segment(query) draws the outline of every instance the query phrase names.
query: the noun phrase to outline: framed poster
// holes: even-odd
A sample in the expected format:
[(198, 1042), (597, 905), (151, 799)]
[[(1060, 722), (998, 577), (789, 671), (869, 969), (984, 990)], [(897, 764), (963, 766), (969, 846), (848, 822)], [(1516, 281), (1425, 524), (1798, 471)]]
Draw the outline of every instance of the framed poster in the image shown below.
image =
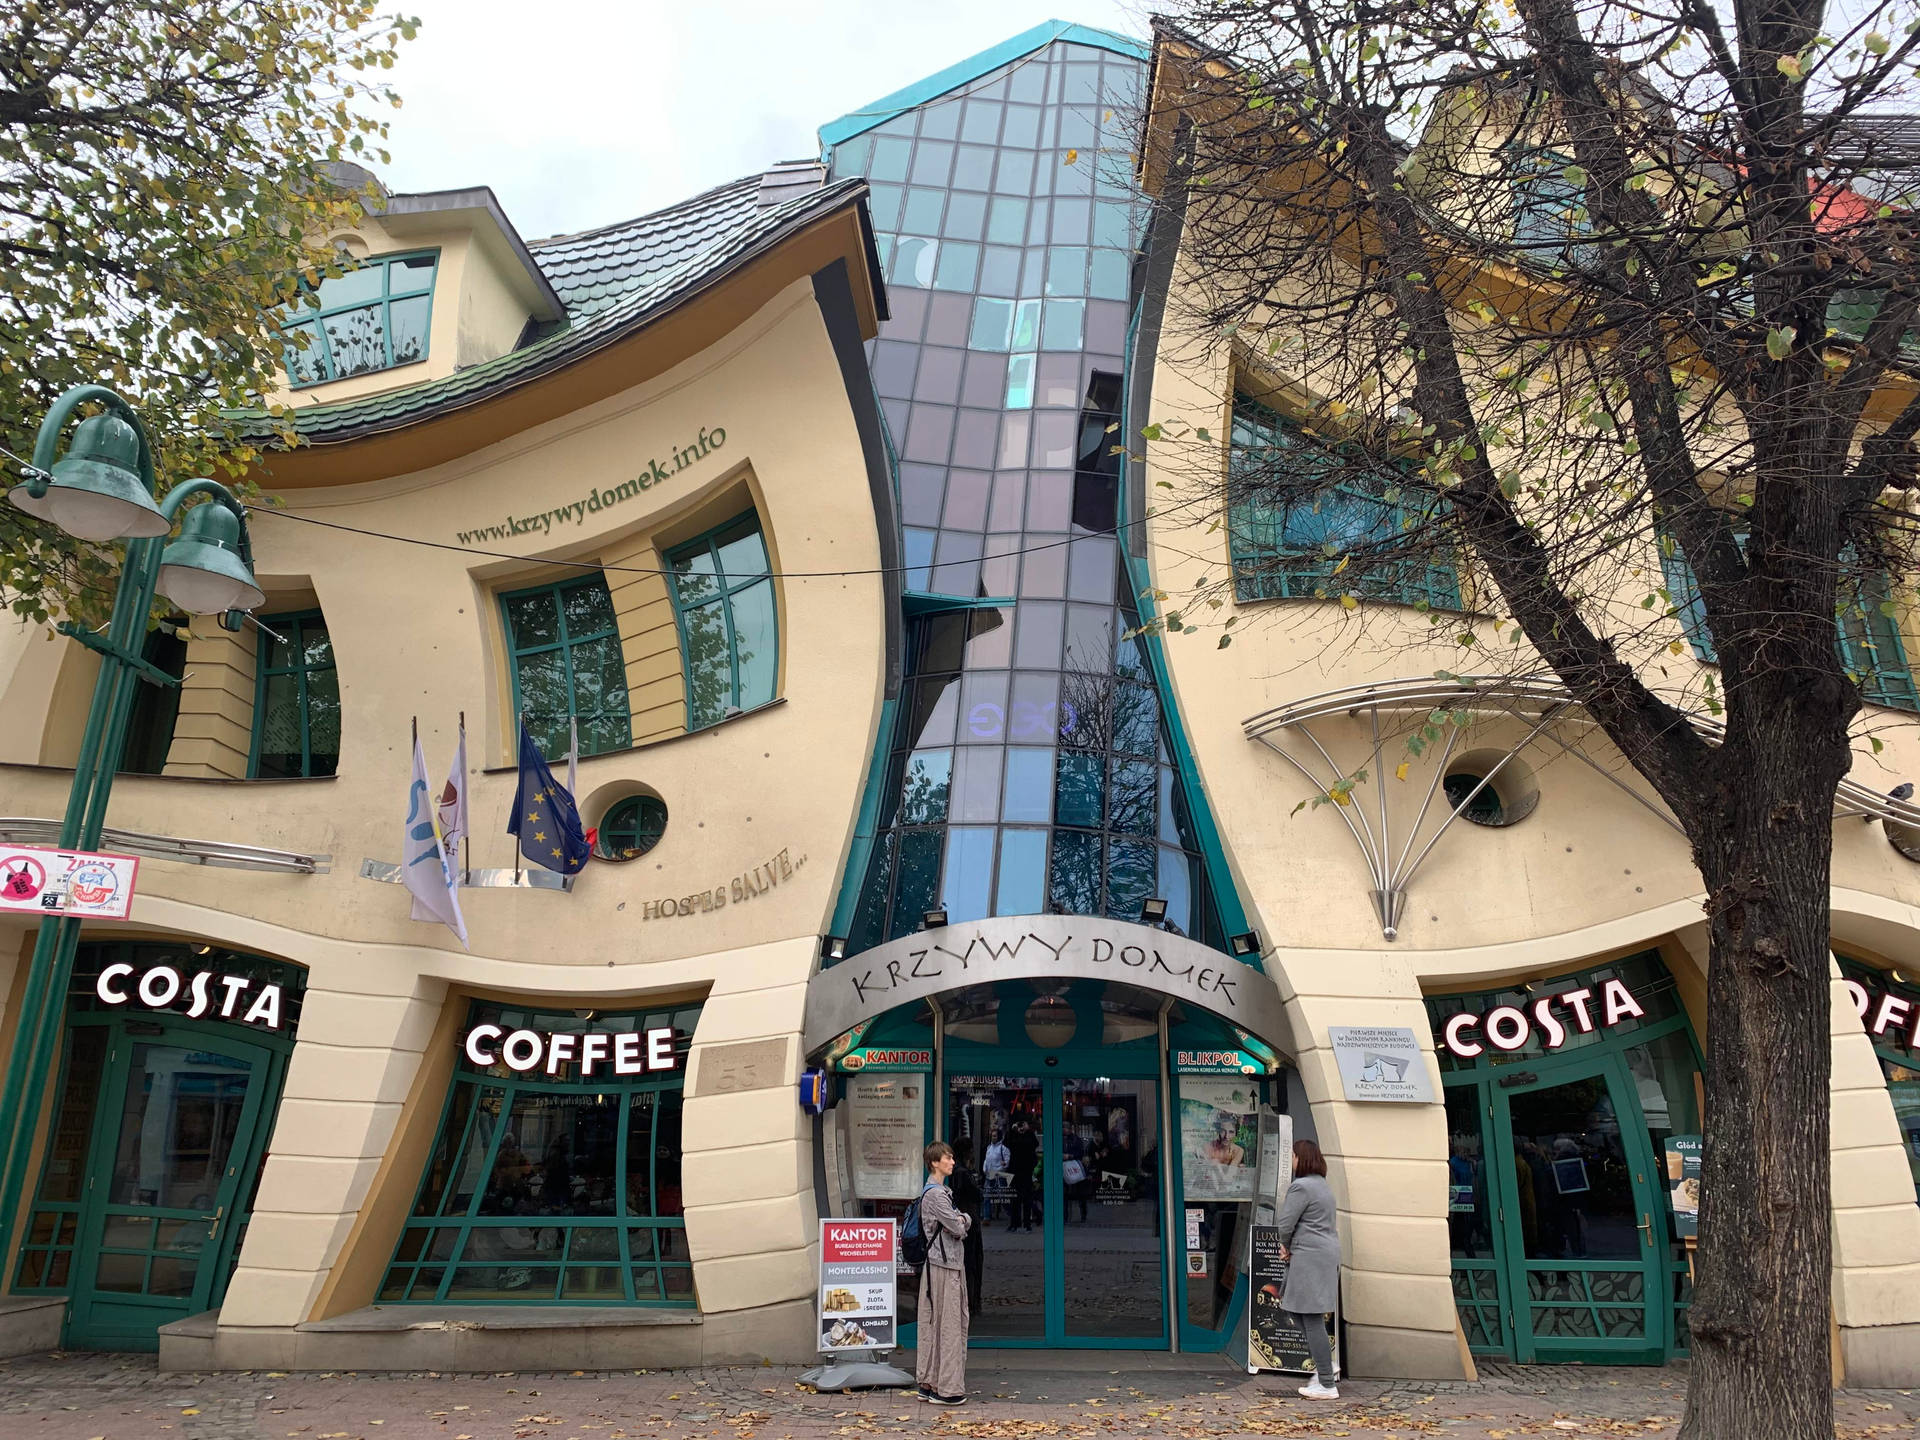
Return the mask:
[(1287, 1312), (1282, 1306), (1288, 1266), (1281, 1256), (1282, 1249), (1278, 1229), (1265, 1225), (1252, 1227), (1250, 1270), (1250, 1297), (1247, 1309), (1249, 1374), (1265, 1370), (1311, 1375), (1313, 1366), (1305, 1340), (1304, 1323), (1323, 1323), (1328, 1326), (1336, 1375), (1340, 1366), (1338, 1311), (1323, 1318)]
[(1180, 1080), (1180, 1125), (1185, 1197), (1190, 1201), (1252, 1202), (1256, 1195), (1258, 1144), (1256, 1121), (1257, 1089), (1255, 1082), (1247, 1078), (1182, 1076)]
[(888, 1218), (863, 1220), (822, 1219), (821, 1230), (818, 1316), (819, 1350), (824, 1353), (893, 1348), (896, 1343), (896, 1290), (894, 1275), (897, 1240), (895, 1220)]
[(912, 1199), (920, 1193), (924, 1160), (926, 1076), (919, 1074), (862, 1074), (847, 1078), (846, 1102), (849, 1113), (847, 1147), (854, 1197), (861, 1200)]
[(1697, 1238), (1703, 1138), (1696, 1135), (1673, 1135), (1664, 1140), (1664, 1156), (1675, 1235), (1682, 1240)]
[(1257, 1116), (1259, 1145), (1258, 1177), (1254, 1224), (1261, 1225), (1274, 1223), (1292, 1179), (1292, 1125), (1290, 1117), (1263, 1107)]

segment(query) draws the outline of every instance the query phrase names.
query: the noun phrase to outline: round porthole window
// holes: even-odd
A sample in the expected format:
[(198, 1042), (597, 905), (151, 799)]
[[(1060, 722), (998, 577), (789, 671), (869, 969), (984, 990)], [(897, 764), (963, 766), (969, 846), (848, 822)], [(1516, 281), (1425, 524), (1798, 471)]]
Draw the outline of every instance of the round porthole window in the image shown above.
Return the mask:
[(1477, 751), (1456, 758), (1449, 766), (1441, 784), (1450, 807), (1459, 812), (1460, 817), (1475, 824), (1495, 828), (1511, 826), (1526, 818), (1536, 808), (1540, 796), (1530, 771), (1516, 758), (1509, 759), (1502, 751)]
[(648, 853), (661, 839), (667, 824), (668, 812), (663, 801), (653, 795), (636, 795), (616, 802), (606, 813), (599, 825), (595, 848), (595, 858), (616, 862), (636, 859)]

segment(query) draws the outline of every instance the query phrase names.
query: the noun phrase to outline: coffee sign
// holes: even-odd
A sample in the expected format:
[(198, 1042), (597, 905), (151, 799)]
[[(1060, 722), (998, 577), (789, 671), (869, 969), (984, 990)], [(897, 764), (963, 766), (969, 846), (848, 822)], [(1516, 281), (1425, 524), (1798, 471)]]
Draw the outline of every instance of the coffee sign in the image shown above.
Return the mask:
[(1541, 998), (1526, 1010), (1513, 1006), (1498, 1006), (1481, 1015), (1465, 1012), (1451, 1016), (1441, 1028), (1441, 1043), (1451, 1054), (1466, 1059), (1477, 1058), (1490, 1048), (1504, 1053), (1523, 1049), (1539, 1034), (1544, 1049), (1552, 1053), (1565, 1044), (1572, 1030), (1585, 1034), (1643, 1016), (1645, 1012), (1622, 981), (1609, 978), (1597, 992), (1589, 986)]
[(1847, 978), (1843, 982), (1868, 1033), (1875, 1040), (1901, 1044), (1908, 1050), (1920, 1052), (1920, 1005), (1887, 989), (1876, 995), (1859, 981)]
[(95, 996), (105, 1004), (115, 1007), (132, 1004), (155, 1012), (181, 1008), (187, 1018), (198, 1019), (215, 1016), (278, 1031), (283, 1018), (283, 986), (273, 982), (259, 983), (251, 976), (200, 970), (189, 978), (183, 971), (164, 963), (151, 966), (134, 981), (136, 967), (121, 961), (104, 966), (95, 979)]
[(581, 1079), (592, 1078), (597, 1073), (627, 1076), (673, 1070), (677, 1065), (672, 1028), (662, 1027), (639, 1031), (606, 1032), (546, 1031), (523, 1028), (510, 1031), (499, 1025), (488, 1023), (474, 1026), (464, 1037), (463, 1048), (468, 1061), (483, 1071), (501, 1063), (518, 1075), (542, 1069), (547, 1076), (558, 1076), (567, 1066), (576, 1066)]

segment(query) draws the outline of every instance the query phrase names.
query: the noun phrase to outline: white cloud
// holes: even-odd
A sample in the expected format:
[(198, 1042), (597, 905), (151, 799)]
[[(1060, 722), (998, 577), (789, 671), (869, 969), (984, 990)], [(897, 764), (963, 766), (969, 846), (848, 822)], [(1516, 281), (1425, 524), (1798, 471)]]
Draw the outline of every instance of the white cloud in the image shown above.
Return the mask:
[[(595, 0), (395, 0), (424, 23), (389, 77), (406, 102), (392, 117), (391, 163), (381, 177), (395, 191), (422, 191), (490, 184), (523, 236), (534, 238), (603, 225), (667, 205), (780, 160), (815, 155), (818, 126), (1054, 17), (1047, 0), (968, 0), (963, 4), (908, 0), (829, 0), (814, 5)], [(1064, 19), (1137, 34), (1143, 29), (1124, 0), (1081, 0)]]

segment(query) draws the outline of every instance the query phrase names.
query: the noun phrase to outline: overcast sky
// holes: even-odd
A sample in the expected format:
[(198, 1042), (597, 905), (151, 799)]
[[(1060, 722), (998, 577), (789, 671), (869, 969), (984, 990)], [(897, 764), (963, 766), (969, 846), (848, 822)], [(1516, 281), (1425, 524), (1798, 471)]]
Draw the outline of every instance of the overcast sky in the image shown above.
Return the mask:
[(393, 191), (423, 191), (489, 184), (524, 237), (531, 239), (603, 225), (664, 206), (782, 159), (817, 155), (817, 127), (1050, 18), (1141, 34), (1143, 7), (1127, 0), (737, 0), (395, 0), (395, 8), (422, 18), (421, 34), (403, 47), (391, 79), (405, 101), (392, 123), (392, 164), (381, 176)]

